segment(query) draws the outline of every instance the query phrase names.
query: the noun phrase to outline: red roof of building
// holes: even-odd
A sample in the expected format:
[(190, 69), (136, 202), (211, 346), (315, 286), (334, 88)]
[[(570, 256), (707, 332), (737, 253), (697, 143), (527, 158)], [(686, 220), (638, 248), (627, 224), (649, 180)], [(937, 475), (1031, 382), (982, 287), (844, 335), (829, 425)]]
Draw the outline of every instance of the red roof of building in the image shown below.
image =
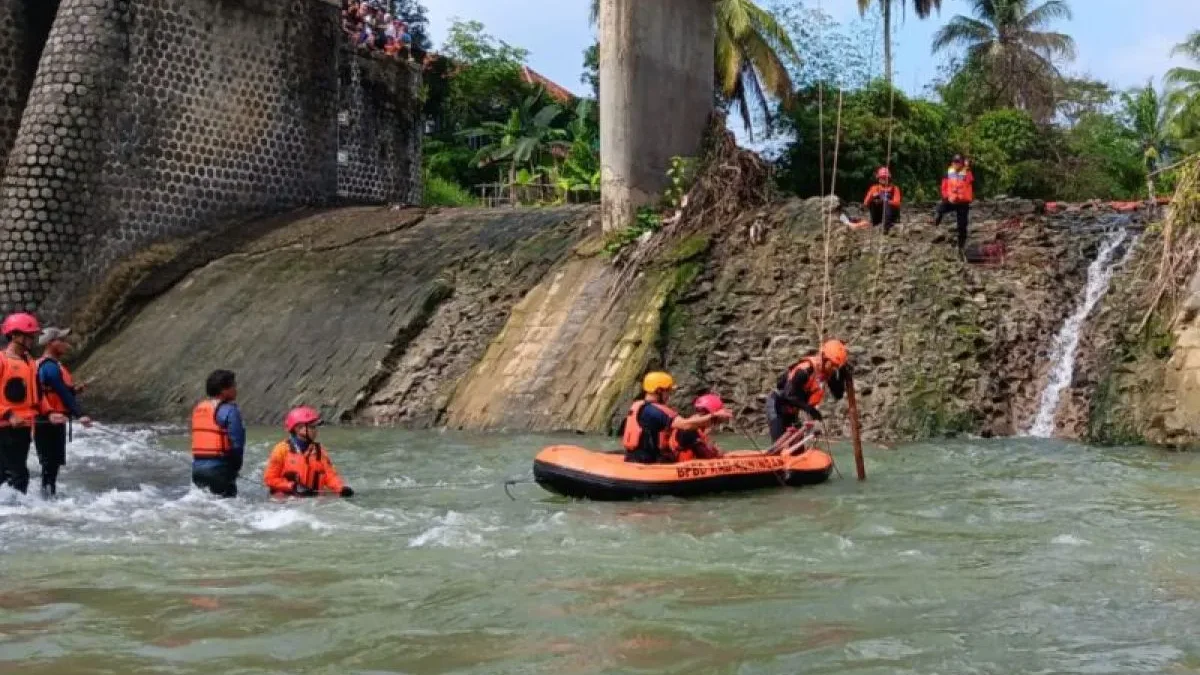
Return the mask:
[(527, 66), (522, 66), (522, 80), (529, 84), (542, 86), (551, 97), (560, 103), (568, 103), (576, 97), (570, 91), (535, 71)]
[[(526, 66), (522, 66), (521, 73), (522, 80), (528, 84), (543, 87), (550, 97), (559, 103), (565, 104), (575, 99), (575, 95), (564, 87)], [(425, 54), (423, 65), (424, 69), (429, 70), (435, 62), (444, 57), (430, 52)]]

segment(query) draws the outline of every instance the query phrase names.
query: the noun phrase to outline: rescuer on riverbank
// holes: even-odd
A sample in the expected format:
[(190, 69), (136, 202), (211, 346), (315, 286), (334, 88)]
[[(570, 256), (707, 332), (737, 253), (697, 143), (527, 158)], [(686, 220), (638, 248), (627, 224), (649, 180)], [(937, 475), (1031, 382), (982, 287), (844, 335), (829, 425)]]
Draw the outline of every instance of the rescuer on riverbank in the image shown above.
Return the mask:
[[(29, 480), (27, 461), (35, 420), (43, 408), (39, 397), (35, 362), (32, 357), (32, 349), (37, 339), (40, 328), (38, 320), (31, 314), (21, 312), (8, 315), (0, 326), (0, 331), (9, 341), (0, 360), (0, 444), (0, 485), (7, 483), (21, 493), (26, 493)], [(56, 424), (64, 424), (67, 418), (57, 413), (48, 413), (48, 420)]]
[(960, 253), (965, 252), (969, 222), (970, 209), (974, 198), (974, 178), (969, 160), (965, 160), (962, 155), (955, 155), (941, 184), (942, 201), (938, 206), (935, 213), (935, 226), (940, 226), (943, 217), (950, 212), (956, 215), (957, 236), (957, 245)]
[[(76, 384), (71, 373), (61, 361), (70, 351), (69, 337), (70, 329), (46, 327), (37, 341), (43, 346), (43, 355), (37, 362), (36, 370), (39, 393), (43, 402), (41, 414), (37, 419), (37, 427), (33, 438), (41, 469), (41, 489), (44, 496), (54, 496), (57, 492), (57, 478), (60, 468), (66, 464), (66, 446), (69, 439), (69, 420), (76, 419), (85, 427), (91, 427), (92, 421), (79, 404), (77, 397), (86, 387), (83, 383)], [(54, 423), (50, 418), (51, 413), (66, 417), (65, 423)]]
[(235, 374), (227, 370), (216, 370), (209, 375), (205, 384), (206, 398), (196, 405), (192, 413), (191, 428), (191, 441), (193, 461), (192, 481), (197, 486), (222, 497), (231, 498), (237, 496), (237, 481), (243, 461), (246, 436), (240, 410), (236, 404), (237, 390)]
[(779, 377), (775, 390), (768, 394), (766, 401), (766, 414), (772, 442), (778, 441), (786, 433), (788, 428), (797, 426), (799, 413), (803, 410), (814, 423), (813, 431), (821, 432), (820, 422), (823, 418), (818, 408), (824, 397), (826, 388), (838, 401), (844, 396), (846, 379), (848, 374), (848, 351), (844, 343), (838, 340), (828, 340), (817, 352), (804, 356)]
[(625, 461), (648, 464), (659, 463), (671, 463), (677, 460), (671, 449), (670, 437), (673, 430), (695, 430), (716, 420), (728, 420), (733, 416), (725, 409), (706, 414), (700, 414), (685, 418), (681, 417), (667, 405), (674, 388), (673, 378), (666, 372), (651, 372), (644, 377), (643, 384), (644, 397), (633, 404), (621, 427), (622, 444), (626, 452)]
[(869, 209), (872, 226), (883, 225), (884, 232), (888, 233), (899, 219), (902, 196), (899, 187), (892, 184), (890, 170), (886, 167), (880, 167), (876, 173), (877, 183), (869, 189), (864, 200), (864, 205)]
[(319, 413), (311, 407), (301, 406), (290, 411), (285, 419), (285, 428), (289, 436), (273, 448), (264, 471), (263, 481), (273, 496), (314, 497), (320, 495), (334, 495), (346, 498), (353, 496), (353, 490), (344, 484), (323, 446), (317, 442), (318, 426), (322, 423)]
[(721, 452), (710, 438), (709, 431), (714, 419), (713, 414), (726, 411), (722, 401), (716, 394), (704, 394), (693, 401), (694, 414), (699, 417), (706, 416), (710, 419), (693, 430), (673, 429), (670, 438), (670, 447), (676, 461), (688, 461), (692, 459), (715, 459), (721, 457)]

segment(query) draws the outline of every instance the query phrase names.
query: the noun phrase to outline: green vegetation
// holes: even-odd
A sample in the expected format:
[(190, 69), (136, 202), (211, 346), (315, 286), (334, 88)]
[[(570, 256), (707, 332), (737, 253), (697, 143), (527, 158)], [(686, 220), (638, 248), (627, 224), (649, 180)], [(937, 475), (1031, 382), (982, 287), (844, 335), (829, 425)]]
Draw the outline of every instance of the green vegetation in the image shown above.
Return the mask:
[(589, 200), (599, 195), (598, 118), (594, 101), (554, 99), (541, 85), (528, 82), (523, 74), (528, 52), (491, 37), (479, 22), (454, 22), (439, 57), (426, 68), (425, 114), (433, 126), (424, 147), (424, 167), (430, 176), (472, 191), (483, 184), (503, 186), (491, 192), (502, 194), (505, 200), (523, 203), (557, 203)]
[(605, 254), (611, 257), (615, 255), (628, 245), (636, 241), (646, 233), (658, 231), (662, 225), (662, 217), (657, 210), (649, 207), (643, 207), (638, 210), (634, 223), (624, 229), (613, 233), (607, 238), (603, 249)]
[(458, 207), (473, 206), (478, 204), (477, 200), (473, 198), (467, 190), (455, 183), (437, 175), (430, 175), (427, 171), (424, 177), (424, 190), (422, 206), (431, 207)]
[[(924, 20), (943, 7), (941, 0), (856, 0), (861, 11), (879, 11), (885, 36), (882, 63), (865, 53), (863, 36), (842, 28), (823, 13), (782, 1), (765, 9), (750, 0), (718, 0), (715, 44), (717, 105), (738, 115), (745, 126), (789, 136), (776, 159), (778, 188), (804, 197), (827, 191), (833, 180), (831, 160), (842, 92), (836, 191), (845, 200), (858, 200), (872, 182), (875, 170), (886, 163), (909, 200), (937, 200), (939, 179), (951, 155), (961, 153), (971, 157), (980, 198), (1002, 195), (1063, 201), (1098, 198), (1132, 200), (1170, 193), (1176, 181), (1172, 167), (1181, 157), (1200, 150), (1200, 30), (1175, 49), (1197, 66), (1175, 68), (1165, 74), (1163, 90), (1151, 83), (1128, 91), (1115, 90), (1106, 83), (1063, 74), (1074, 55), (1074, 40), (1061, 29), (1073, 16), (1066, 0), (970, 0), (967, 13), (951, 17), (936, 33), (930, 50), (953, 57), (926, 95), (912, 97), (890, 85), (893, 15), (897, 7)], [(595, 200), (599, 194), (598, 44), (585, 49), (582, 81), (591, 85), (594, 98), (564, 100), (553, 96), (523, 74), (528, 52), (490, 36), (478, 22), (455, 22), (437, 60), (426, 68), (426, 113), (434, 128), (425, 145), (425, 167), (431, 177), (481, 196), (483, 184), (507, 200), (530, 205)], [(690, 186), (696, 163), (679, 158), (672, 162), (665, 208), (676, 208)], [(642, 220), (607, 244), (612, 252), (656, 226)]]

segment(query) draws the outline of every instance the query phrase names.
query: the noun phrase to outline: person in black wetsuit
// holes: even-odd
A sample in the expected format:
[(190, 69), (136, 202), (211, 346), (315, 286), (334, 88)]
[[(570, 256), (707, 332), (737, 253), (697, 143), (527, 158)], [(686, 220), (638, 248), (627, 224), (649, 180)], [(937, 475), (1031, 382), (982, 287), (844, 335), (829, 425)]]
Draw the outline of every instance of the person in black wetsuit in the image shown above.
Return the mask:
[(848, 372), (848, 354), (845, 344), (837, 340), (828, 340), (817, 353), (803, 357), (780, 376), (775, 390), (768, 394), (766, 402), (766, 415), (772, 441), (777, 441), (786, 433), (788, 428), (796, 426), (801, 410), (818, 425), (813, 426), (815, 431), (821, 432), (819, 424), (823, 418), (817, 406), (822, 402), (826, 388), (838, 401), (844, 396), (846, 379)]

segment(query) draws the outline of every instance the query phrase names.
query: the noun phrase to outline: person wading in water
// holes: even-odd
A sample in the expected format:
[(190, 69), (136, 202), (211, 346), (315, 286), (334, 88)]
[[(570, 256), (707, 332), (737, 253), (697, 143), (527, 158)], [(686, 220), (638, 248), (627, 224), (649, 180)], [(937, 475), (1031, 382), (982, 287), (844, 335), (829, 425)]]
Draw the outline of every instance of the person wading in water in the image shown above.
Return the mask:
[[(41, 487), (44, 496), (53, 496), (57, 494), (57, 480), (59, 469), (66, 464), (66, 446), (69, 439), (69, 420), (76, 419), (85, 427), (90, 427), (92, 422), (78, 402), (77, 395), (82, 393), (85, 387), (83, 383), (76, 384), (71, 373), (61, 361), (70, 351), (69, 337), (70, 329), (48, 327), (42, 331), (39, 342), (44, 348), (43, 355), (37, 362), (37, 377), (40, 395), (43, 401), (43, 414), (36, 419), (38, 427), (33, 437), (38, 458), (42, 468)], [(50, 420), (49, 414), (58, 414), (68, 419), (66, 424), (56, 424)]]

